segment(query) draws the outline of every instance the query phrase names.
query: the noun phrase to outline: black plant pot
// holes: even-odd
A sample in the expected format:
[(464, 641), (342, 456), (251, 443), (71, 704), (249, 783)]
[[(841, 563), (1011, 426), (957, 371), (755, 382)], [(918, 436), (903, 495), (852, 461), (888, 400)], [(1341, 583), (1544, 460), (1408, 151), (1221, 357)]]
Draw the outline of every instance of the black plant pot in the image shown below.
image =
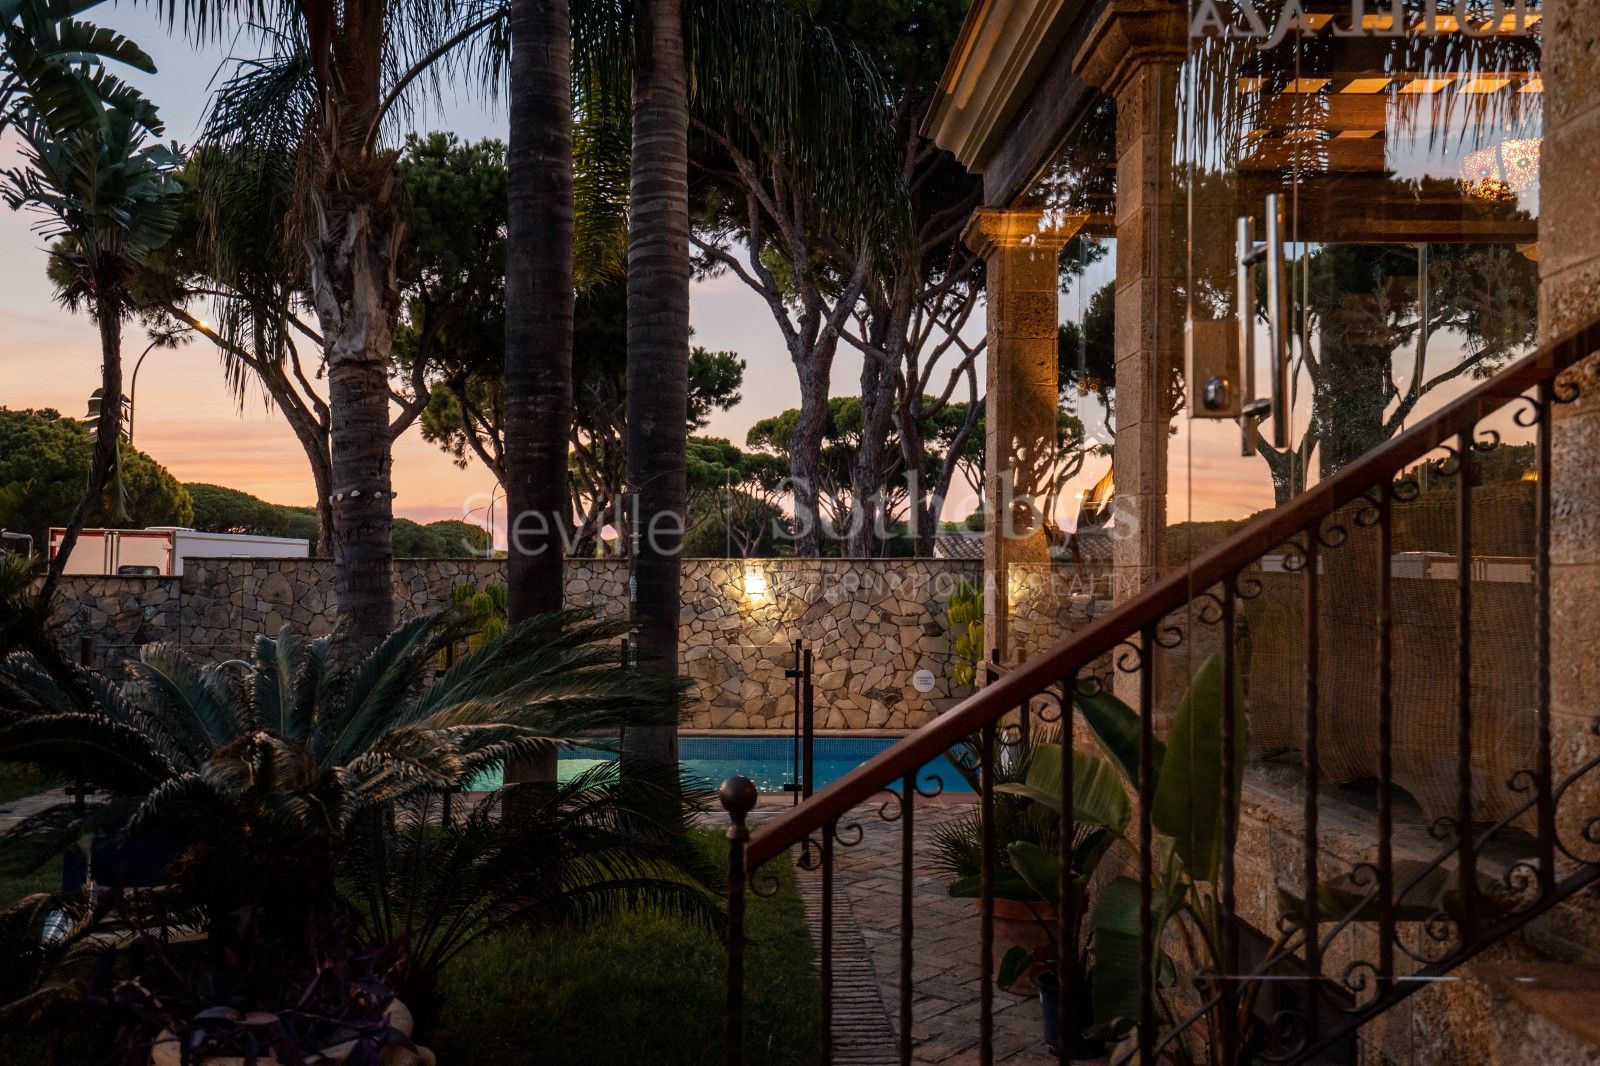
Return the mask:
[(185, 849), (184, 845), (166, 834), (142, 834), (132, 838), (122, 838), (112, 835), (97, 835), (92, 839), (87, 855), (82, 848), (69, 848), (63, 855), (61, 886), (68, 893), (82, 889), (91, 872), (96, 883), (102, 887), (121, 889), (139, 889), (160, 887), (168, 882), (168, 870)]
[[(1071, 1055), (1075, 1058), (1096, 1058), (1104, 1055), (1105, 1049), (1103, 1042), (1085, 1037), (1084, 1033), (1093, 1023), (1092, 1002), (1088, 986), (1073, 989), (1068, 1005), (1068, 1039)], [(1061, 1037), (1059, 1011), (1059, 988), (1055, 969), (1047, 969), (1035, 977), (1041, 1009), (1045, 1044), (1053, 1051), (1059, 1048)]]

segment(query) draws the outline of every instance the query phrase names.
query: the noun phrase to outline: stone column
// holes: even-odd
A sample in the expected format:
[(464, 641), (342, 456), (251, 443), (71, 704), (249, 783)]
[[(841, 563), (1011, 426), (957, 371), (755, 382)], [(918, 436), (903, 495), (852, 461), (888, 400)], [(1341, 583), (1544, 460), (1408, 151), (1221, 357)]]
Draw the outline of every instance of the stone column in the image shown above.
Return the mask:
[(1186, 54), (1186, 25), (1182, 7), (1165, 0), (1111, 0), (1074, 60), (1078, 74), (1115, 100), (1117, 152), (1115, 334), (1115, 486), (1114, 598), (1120, 602), (1154, 580), (1163, 561), (1168, 493), (1168, 452), (1175, 386), (1173, 371), (1181, 359), (1186, 233), (1184, 196), (1173, 169), (1176, 121), (1175, 86), (1178, 66)]
[[(1600, 164), (1600, 72), (1600, 5), (1590, 0), (1548, 0), (1544, 10), (1545, 145), (1543, 150), (1539, 258), (1541, 266), (1541, 338), (1550, 342), (1600, 316), (1600, 215), (1594, 209), (1594, 175)], [(1600, 482), (1593, 471), (1600, 454), (1600, 373), (1592, 359), (1572, 376), (1582, 389), (1580, 401), (1554, 410), (1552, 506), (1552, 705), (1557, 779), (1594, 755), (1600, 742), (1590, 727), (1600, 709), (1600, 512)], [(1584, 820), (1600, 809), (1600, 774), (1594, 774), (1582, 789), (1570, 791), (1561, 807), (1562, 837), (1581, 854), (1595, 855), (1600, 849), (1582, 844)], [(1589, 932), (1591, 951), (1600, 946), (1600, 933)]]
[(987, 312), (986, 470), (984, 484), (985, 640), (1006, 662), (1011, 651), (1008, 630), (1013, 565), (1049, 563), (1042, 507), (1056, 460), (1058, 394), (1058, 268), (1060, 249), (1072, 234), (1038, 211), (982, 209), (975, 213), (962, 238), (986, 263)]

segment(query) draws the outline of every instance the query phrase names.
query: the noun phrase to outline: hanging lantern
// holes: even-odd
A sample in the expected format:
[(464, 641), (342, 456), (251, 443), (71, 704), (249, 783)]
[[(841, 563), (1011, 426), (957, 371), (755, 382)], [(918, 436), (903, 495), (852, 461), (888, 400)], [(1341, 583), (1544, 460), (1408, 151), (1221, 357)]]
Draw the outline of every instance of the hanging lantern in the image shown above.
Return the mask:
[(1505, 140), (1469, 154), (1462, 163), (1461, 181), (1468, 194), (1483, 200), (1501, 200), (1526, 193), (1538, 182), (1543, 138)]

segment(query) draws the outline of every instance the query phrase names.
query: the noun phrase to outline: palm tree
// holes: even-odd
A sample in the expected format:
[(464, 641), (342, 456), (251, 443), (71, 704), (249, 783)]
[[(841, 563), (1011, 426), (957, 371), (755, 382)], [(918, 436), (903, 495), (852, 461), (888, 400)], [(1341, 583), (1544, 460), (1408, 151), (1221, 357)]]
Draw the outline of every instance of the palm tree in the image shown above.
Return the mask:
[(187, 0), (161, 6), (164, 15), (201, 35), (219, 37), (241, 30), (256, 35), (269, 52), (262, 59), (239, 63), (212, 105), (205, 138), (226, 148), (242, 148), (269, 167), (282, 158), (294, 160), (297, 201), (286, 218), (284, 238), (302, 258), (326, 361), (331, 428), (332, 490), (337, 602), (352, 656), (375, 647), (393, 626), (389, 359), (400, 302), (395, 266), (404, 238), (396, 173), (399, 154), (382, 137), (396, 114), (419, 88), (436, 87), (440, 65), (467, 61), (476, 53), (466, 47), (500, 18), (500, 7), (475, 0), (280, 0), (242, 5), (226, 0)]
[[(479, 938), (511, 925), (575, 923), (627, 908), (666, 909), (712, 925), (718, 916), (706, 888), (717, 879), (686, 833), (694, 793), (672, 776), (622, 782), (613, 763), (561, 784), (510, 786), (520, 817), (500, 818), (504, 803), (484, 802), (456, 820), (440, 820), (440, 792), (460, 792), (496, 766), (571, 746), (608, 746), (625, 727), (657, 726), (677, 716), (682, 687), (629, 674), (618, 665), (614, 642), (626, 626), (570, 612), (535, 617), (488, 638), (438, 677), (439, 651), (474, 633), (462, 615), (442, 615), (406, 623), (359, 664), (286, 627), (276, 640), (259, 637), (251, 660), (207, 666), (171, 648), (148, 647), (122, 686), (55, 655), (48, 641), (1, 631), (0, 760), (79, 774), (109, 797), (83, 814), (69, 803), (44, 811), (8, 834), (8, 852), (49, 858), (88, 833), (134, 841), (165, 854), (176, 916), (205, 928), (215, 964), (233, 970), (271, 943), (309, 951), (308, 930), (328, 931), (354, 947), (383, 950), (384, 978), (424, 1020), (437, 1008), (437, 981), (444, 965)], [(24, 586), (0, 569), (0, 609)], [(29, 977), (30, 996), (53, 994), (57, 984)]]
[(502, 396), (504, 431), (503, 463), (509, 516), (507, 570), (510, 618), (514, 620), (563, 607), (565, 536), (571, 519), (568, 486), (568, 439), (573, 407), (572, 369), (574, 300), (573, 247), (575, 225), (572, 102), (570, 73), (571, 21), (566, 0), (510, 0), (510, 121), (504, 384)]
[(129, 313), (128, 284), (133, 267), (165, 243), (177, 218), (176, 154), (147, 140), (164, 132), (153, 104), (104, 69), (108, 60), (153, 73), (151, 59), (126, 38), (75, 19), (90, 4), (79, 0), (0, 0), (0, 131), (13, 130), (21, 143), (22, 165), (0, 172), (0, 195), (13, 210), (26, 208), (43, 216), (37, 229), (53, 243), (54, 270), (63, 279), (58, 295), (67, 305), (85, 305), (98, 326), (102, 348), (101, 405), (88, 483), (45, 580), (40, 602), (48, 601), (89, 514), (100, 504), (117, 465), (121, 430), (121, 336), (123, 319)]
[[(681, 544), (687, 521), (687, 444), (689, 336), (688, 84), (683, 0), (640, 0), (634, 24), (634, 68), (628, 261), (627, 376), (627, 480), (634, 503), (633, 620), (643, 668), (668, 677), (677, 676), (681, 597)], [(630, 731), (624, 756), (629, 764), (676, 764), (676, 732), (669, 729)]]

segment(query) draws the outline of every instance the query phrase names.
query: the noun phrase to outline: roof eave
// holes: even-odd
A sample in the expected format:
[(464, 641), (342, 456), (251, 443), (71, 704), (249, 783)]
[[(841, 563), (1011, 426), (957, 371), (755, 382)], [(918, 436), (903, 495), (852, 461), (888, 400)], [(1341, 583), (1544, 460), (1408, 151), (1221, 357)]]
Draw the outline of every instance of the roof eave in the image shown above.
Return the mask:
[(1008, 120), (1023, 106), (1051, 55), (1051, 46), (1059, 41), (1088, 0), (975, 0), (958, 36), (956, 45), (941, 77), (938, 98), (923, 126), (923, 133), (974, 173), (981, 173), (998, 141), (1004, 136)]

